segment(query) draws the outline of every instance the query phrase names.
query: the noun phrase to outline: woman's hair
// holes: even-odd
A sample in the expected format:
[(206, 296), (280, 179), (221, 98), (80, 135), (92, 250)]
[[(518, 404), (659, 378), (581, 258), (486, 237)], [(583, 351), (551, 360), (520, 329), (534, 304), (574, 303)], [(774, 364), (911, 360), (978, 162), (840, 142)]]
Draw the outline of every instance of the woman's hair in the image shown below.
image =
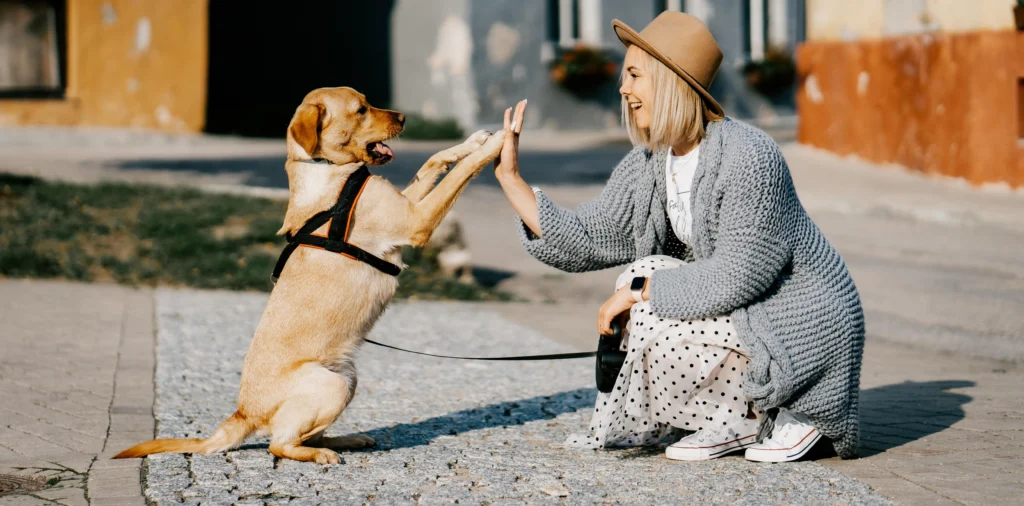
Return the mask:
[[(644, 106), (650, 107), (651, 121), (650, 127), (645, 129), (639, 128), (636, 124), (626, 98), (621, 98), (621, 110), (622, 118), (631, 142), (635, 145), (640, 144), (654, 150), (666, 148), (681, 138), (695, 143), (704, 137), (706, 122), (721, 120), (723, 116), (715, 113), (708, 108), (698, 92), (673, 71), (647, 52), (634, 45), (630, 45), (626, 52), (637, 52), (644, 65), (647, 75), (652, 81), (653, 102)], [(625, 79), (626, 72), (624, 68), (620, 79)]]

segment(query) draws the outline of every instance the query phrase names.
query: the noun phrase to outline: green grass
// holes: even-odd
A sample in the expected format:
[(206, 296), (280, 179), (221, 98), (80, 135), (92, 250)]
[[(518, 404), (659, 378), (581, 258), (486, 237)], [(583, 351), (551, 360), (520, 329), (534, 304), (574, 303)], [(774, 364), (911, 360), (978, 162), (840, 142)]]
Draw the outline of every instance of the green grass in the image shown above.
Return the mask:
[[(189, 286), (194, 288), (269, 291), (272, 287), (269, 276), (285, 241), (276, 234), (285, 211), (285, 201), (254, 197), (203, 193), (194, 189), (111, 183), (84, 185), (52, 182), (0, 173), (0, 276), (65, 279), (156, 286)], [(409, 266), (401, 275), (397, 297), (436, 300), (508, 300), (508, 295), (475, 284), (463, 283), (439, 272), (436, 251), (406, 249), (402, 257)]]

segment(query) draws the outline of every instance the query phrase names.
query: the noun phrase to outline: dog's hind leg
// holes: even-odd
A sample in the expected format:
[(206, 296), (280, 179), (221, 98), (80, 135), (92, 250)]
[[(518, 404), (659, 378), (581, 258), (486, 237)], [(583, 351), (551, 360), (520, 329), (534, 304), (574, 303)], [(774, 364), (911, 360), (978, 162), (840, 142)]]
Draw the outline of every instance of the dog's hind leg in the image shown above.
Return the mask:
[(439, 152), (430, 157), (417, 173), (411, 183), (402, 193), (407, 199), (414, 203), (419, 201), (433, 188), (437, 177), (447, 172), (449, 166), (461, 160), (484, 144), (491, 134), (485, 131), (481, 130), (474, 133), (462, 143)]
[(277, 457), (306, 462), (315, 462), (319, 464), (336, 464), (340, 462), (340, 456), (334, 451), (324, 448), (315, 448), (303, 446), (297, 441), (277, 441), (270, 444), (269, 451)]
[(304, 443), (312, 438), (315, 445), (322, 437), (323, 431), (333, 423), (350, 401), (355, 387), (355, 379), (333, 372), (318, 364), (309, 363), (297, 370), (292, 381), (294, 386), (289, 392), (287, 398), (278, 408), (270, 422), (271, 444), (269, 449), (271, 453), (278, 457), (324, 464), (337, 463), (341, 460), (337, 453), (327, 448), (317, 448)]

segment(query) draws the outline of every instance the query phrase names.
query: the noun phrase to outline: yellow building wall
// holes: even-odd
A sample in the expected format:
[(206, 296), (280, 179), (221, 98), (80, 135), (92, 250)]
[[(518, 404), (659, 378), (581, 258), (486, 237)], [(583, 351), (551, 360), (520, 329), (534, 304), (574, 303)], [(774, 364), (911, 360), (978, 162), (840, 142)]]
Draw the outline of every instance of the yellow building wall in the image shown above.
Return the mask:
[(66, 93), (64, 99), (0, 100), (0, 125), (75, 125), (137, 127), (179, 132), (200, 132), (204, 125), (207, 76), (207, 44), (208, 0), (67, 0), (67, 66)]
[(885, 36), (902, 35), (927, 31), (960, 32), (983, 30), (1014, 29), (1013, 7), (1017, 0), (806, 0), (807, 16), (807, 40), (811, 41), (871, 39)]

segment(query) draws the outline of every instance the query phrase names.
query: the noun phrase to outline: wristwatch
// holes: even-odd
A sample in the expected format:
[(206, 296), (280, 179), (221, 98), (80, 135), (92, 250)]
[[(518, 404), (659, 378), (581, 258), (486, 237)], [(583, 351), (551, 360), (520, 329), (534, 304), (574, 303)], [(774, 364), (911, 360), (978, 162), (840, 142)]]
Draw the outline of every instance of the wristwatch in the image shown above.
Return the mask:
[(631, 282), (630, 289), (634, 299), (637, 302), (643, 302), (644, 300), (642, 296), (644, 290), (646, 286), (648, 279), (647, 277), (634, 277)]

